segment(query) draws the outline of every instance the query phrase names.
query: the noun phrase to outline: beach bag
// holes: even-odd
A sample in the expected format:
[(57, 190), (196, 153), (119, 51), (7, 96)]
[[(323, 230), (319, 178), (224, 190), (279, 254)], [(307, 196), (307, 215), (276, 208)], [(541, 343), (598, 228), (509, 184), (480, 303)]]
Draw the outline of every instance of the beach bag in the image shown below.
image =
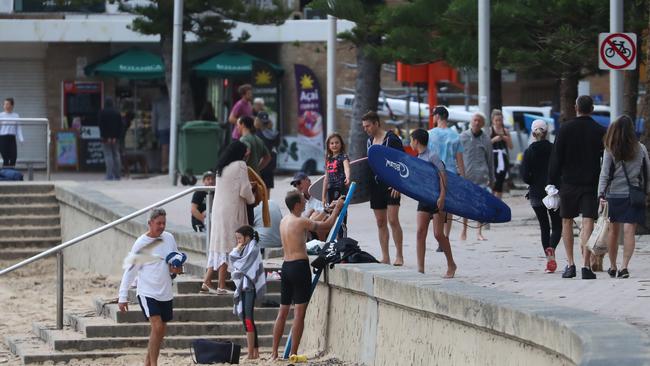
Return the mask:
[(643, 158), (642, 165), (642, 186), (638, 187), (631, 184), (627, 173), (626, 166), (623, 161), (622, 164), (629, 190), (629, 197), (631, 206), (635, 208), (645, 208), (646, 202), (645, 186), (646, 182), (645, 171), (645, 158)]
[(607, 253), (608, 249), (608, 234), (609, 226), (608, 209), (608, 205), (606, 202), (602, 211), (599, 216), (591, 235), (586, 243), (587, 247), (593, 254), (597, 255), (601, 255)]
[(241, 346), (230, 342), (220, 342), (203, 339), (198, 339), (191, 342), (190, 353), (192, 360), (195, 364), (203, 364), (224, 363), (239, 364), (239, 360), (241, 351)]
[(0, 169), (0, 181), (23, 181), (23, 174), (20, 172), (16, 170), (9, 168), (2, 168), (4, 169)]

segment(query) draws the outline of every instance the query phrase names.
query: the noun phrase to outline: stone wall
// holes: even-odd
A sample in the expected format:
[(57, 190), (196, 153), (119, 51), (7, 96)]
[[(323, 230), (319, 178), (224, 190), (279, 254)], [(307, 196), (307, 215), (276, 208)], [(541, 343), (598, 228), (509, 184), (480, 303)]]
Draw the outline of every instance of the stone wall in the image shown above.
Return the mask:
[(586, 365), (650, 365), (650, 344), (647, 335), (627, 324), (578, 310), (550, 305), (523, 297), (449, 280), (437, 279), (405, 269), (398, 269), (379, 264), (359, 264), (355, 265), (338, 265), (319, 283), (308, 310), (300, 353), (327, 352), (344, 360), (369, 365)]

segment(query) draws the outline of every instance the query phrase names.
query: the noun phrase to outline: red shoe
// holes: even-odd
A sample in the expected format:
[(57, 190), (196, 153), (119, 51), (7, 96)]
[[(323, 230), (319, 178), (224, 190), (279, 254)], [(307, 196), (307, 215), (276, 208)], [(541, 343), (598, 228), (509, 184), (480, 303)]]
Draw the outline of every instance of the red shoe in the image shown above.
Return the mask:
[(555, 253), (554, 249), (549, 247), (545, 251), (545, 253), (547, 257), (547, 263), (545, 272), (548, 273), (553, 273), (556, 271), (557, 267), (557, 263), (555, 259)]

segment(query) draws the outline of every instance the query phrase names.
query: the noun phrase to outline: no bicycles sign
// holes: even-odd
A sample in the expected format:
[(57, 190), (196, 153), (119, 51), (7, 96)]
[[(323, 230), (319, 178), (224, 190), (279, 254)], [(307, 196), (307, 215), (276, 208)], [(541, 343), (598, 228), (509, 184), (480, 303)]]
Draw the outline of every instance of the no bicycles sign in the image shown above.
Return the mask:
[(602, 70), (632, 70), (636, 69), (637, 44), (637, 38), (635, 33), (599, 33), (599, 68)]

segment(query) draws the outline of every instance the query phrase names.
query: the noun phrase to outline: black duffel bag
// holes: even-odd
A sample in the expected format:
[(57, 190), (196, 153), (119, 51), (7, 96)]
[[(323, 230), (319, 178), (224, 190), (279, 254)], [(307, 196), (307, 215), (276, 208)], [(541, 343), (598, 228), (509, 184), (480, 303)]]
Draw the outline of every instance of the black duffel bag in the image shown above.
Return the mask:
[(224, 363), (239, 364), (239, 360), (241, 351), (241, 346), (230, 342), (220, 342), (203, 339), (197, 339), (192, 342), (190, 349), (190, 354), (194, 363), (203, 364)]

